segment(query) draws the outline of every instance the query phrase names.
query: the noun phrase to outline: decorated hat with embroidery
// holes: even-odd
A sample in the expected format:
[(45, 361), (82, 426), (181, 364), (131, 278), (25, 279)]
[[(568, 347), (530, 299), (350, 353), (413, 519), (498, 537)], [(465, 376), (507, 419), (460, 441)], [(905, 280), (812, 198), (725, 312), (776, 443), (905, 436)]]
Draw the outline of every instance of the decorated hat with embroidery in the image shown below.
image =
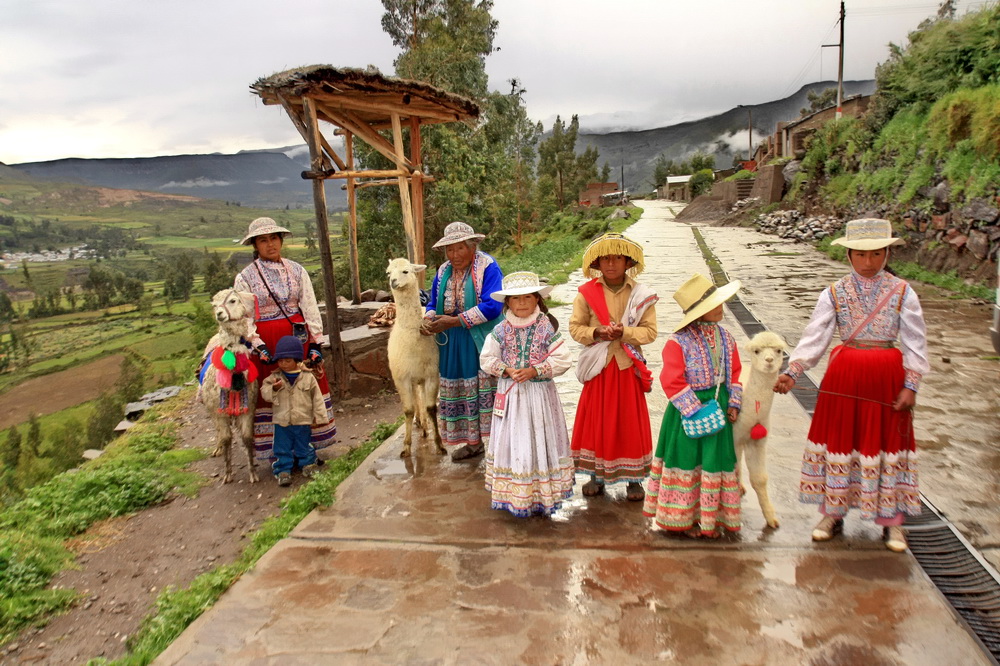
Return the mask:
[(246, 235), (241, 242), (244, 245), (251, 245), (254, 238), (258, 236), (278, 233), (283, 235), (291, 235), (291, 232), (287, 229), (278, 225), (272, 218), (266, 217), (261, 217), (253, 220), (250, 224)]
[(502, 290), (494, 292), (490, 295), (494, 300), (503, 302), (507, 296), (512, 296), (533, 293), (538, 293), (541, 298), (547, 297), (554, 287), (542, 284), (539, 277), (535, 273), (526, 271), (512, 273), (504, 277), (502, 283)]
[(435, 248), (443, 247), (468, 240), (480, 241), (484, 239), (485, 235), (480, 233), (476, 233), (472, 226), (464, 222), (452, 222), (445, 227), (443, 237), (436, 242), (432, 247)]
[(844, 236), (833, 241), (832, 244), (856, 250), (867, 251), (876, 250), (890, 246), (904, 243), (903, 239), (892, 236), (892, 226), (888, 220), (875, 218), (863, 218), (849, 221), (846, 226)]
[(614, 232), (608, 232), (592, 241), (585, 251), (582, 264), (584, 276), (588, 278), (595, 278), (601, 275), (598, 265), (598, 260), (602, 257), (612, 255), (622, 255), (628, 258), (628, 266), (625, 273), (634, 278), (644, 271), (644, 256), (642, 248), (638, 243), (620, 233)]
[(700, 274), (696, 273), (683, 284), (673, 295), (674, 299), (682, 309), (685, 318), (674, 328), (674, 332), (679, 331), (702, 316), (720, 305), (736, 294), (741, 285), (740, 280), (735, 280), (721, 287), (717, 287), (707, 278)]

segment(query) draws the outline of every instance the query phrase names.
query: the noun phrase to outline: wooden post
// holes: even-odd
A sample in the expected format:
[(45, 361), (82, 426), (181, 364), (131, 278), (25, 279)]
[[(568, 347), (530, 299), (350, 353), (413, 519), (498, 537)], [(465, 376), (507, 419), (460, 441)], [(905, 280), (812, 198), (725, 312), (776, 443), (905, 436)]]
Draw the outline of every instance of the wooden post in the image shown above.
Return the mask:
[(413, 114), (410, 118), (410, 160), (414, 167), (412, 178), (412, 193), (417, 255), (419, 264), (425, 264), (424, 203), (424, 184), (421, 153), (422, 149), (420, 129), (420, 120)]
[[(408, 260), (412, 263), (421, 263), (417, 260), (415, 230), (409, 187), (409, 177), (400, 175), (398, 180), (404, 228), (406, 236)], [(400, 117), (398, 113), (392, 113), (391, 117), (393, 132), (393, 147), (398, 158), (397, 163), (401, 163), (406, 160), (404, 152)]]
[[(331, 357), (328, 367), (332, 366), (331, 391), (340, 399), (346, 394), (349, 383), (349, 368), (341, 338), (338, 308), (338, 299), (333, 268), (324, 180), (317, 179), (312, 181), (314, 203), (323, 274), (326, 306), (326, 328), (330, 339)], [(311, 99), (304, 97), (303, 102), (308, 133), (307, 137), (312, 170), (322, 170), (324, 158), (316, 109)]]
[[(356, 200), (355, 179), (352, 177), (347, 179), (347, 194), (349, 218), (349, 256), (351, 272), (353, 302), (358, 305), (361, 301), (361, 295), (359, 265), (359, 257), (357, 239), (357, 221)], [(353, 133), (345, 133), (345, 146), (348, 172), (354, 170)]]

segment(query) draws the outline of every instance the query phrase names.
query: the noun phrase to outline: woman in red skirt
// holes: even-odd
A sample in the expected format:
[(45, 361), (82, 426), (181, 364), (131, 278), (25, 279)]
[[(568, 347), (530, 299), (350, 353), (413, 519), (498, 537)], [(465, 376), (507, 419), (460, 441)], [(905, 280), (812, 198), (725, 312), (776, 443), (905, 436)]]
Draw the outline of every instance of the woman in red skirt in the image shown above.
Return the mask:
[[(275, 369), (271, 356), (279, 340), (284, 336), (295, 335), (303, 341), (303, 355), (308, 365), (314, 368), (327, 410), (328, 421), (312, 426), (311, 443), (317, 451), (335, 442), (336, 427), (327, 379), (323, 371), (321, 345), (328, 340), (323, 333), (322, 320), (310, 278), (303, 266), (281, 256), (283, 241), (291, 232), (270, 218), (262, 217), (252, 221), (242, 243), (254, 247), (254, 260), (235, 277), (234, 286), (237, 290), (254, 293), (257, 303), (257, 315), (247, 337), (256, 354), (250, 357), (258, 371), (258, 384)], [(271, 403), (259, 396), (255, 410), (254, 427), (255, 456), (259, 460), (273, 460), (273, 412)]]
[(792, 352), (788, 370), (777, 379), (774, 391), (787, 394), (800, 374), (817, 364), (837, 331), (843, 343), (834, 348), (820, 390), (803, 460), (800, 493), (801, 502), (819, 504), (823, 517), (812, 532), (813, 541), (826, 541), (842, 530), (844, 517), (850, 508), (860, 509), (861, 517), (882, 526), (887, 549), (902, 553), (907, 547), (903, 524), (905, 516), (921, 513), (918, 489), (917, 456), (911, 415), (921, 378), (928, 370), (925, 325), (918, 297), (907, 283), (885, 270), (890, 247), (903, 241), (893, 237), (889, 220), (861, 219), (848, 222), (844, 237), (833, 242), (847, 248), (852, 272), (823, 291), (796, 349)]
[(620, 233), (607, 233), (593, 241), (584, 253), (583, 274), (592, 279), (579, 287), (569, 325), (571, 337), (585, 346), (577, 365), (577, 376), (584, 384), (575, 419), (571, 448), (577, 470), (590, 474), (591, 478), (581, 489), (586, 496), (603, 495), (606, 483), (627, 482), (627, 499), (641, 502), (645, 497), (642, 484), (650, 469), (652, 442), (645, 393), (651, 391), (652, 375), (646, 367), (639, 345), (653, 343), (657, 334), (655, 307), (657, 296), (651, 289), (634, 281), (644, 268), (642, 247)]

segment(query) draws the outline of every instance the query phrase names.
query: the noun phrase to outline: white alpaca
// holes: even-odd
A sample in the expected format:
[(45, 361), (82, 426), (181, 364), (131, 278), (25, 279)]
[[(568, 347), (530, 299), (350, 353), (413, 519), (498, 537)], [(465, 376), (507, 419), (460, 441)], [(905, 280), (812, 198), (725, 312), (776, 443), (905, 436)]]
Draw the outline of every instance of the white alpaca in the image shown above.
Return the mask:
[(750, 482), (756, 493), (762, 512), (769, 527), (776, 528), (779, 523), (767, 491), (768, 476), (766, 466), (766, 435), (756, 440), (751, 437), (751, 431), (758, 424), (768, 432), (770, 428), (770, 413), (774, 395), (773, 388), (782, 365), (783, 353), (787, 347), (781, 337), (769, 331), (764, 331), (754, 336), (747, 347), (750, 360), (750, 377), (743, 376), (743, 387), (742, 408), (733, 428), (734, 441), (737, 457), (736, 471), (742, 493), (746, 491), (742, 482), (741, 467), (745, 452)]
[[(219, 325), (219, 330), (209, 341), (205, 351), (208, 365), (199, 393), (200, 399), (216, 425), (217, 445), (214, 454), (223, 453), (225, 464), (224, 484), (232, 481), (232, 472), (230, 451), (234, 429), (247, 453), (251, 483), (258, 481), (253, 446), (253, 427), (254, 411), (259, 390), (256, 381), (246, 382), (245, 404), (242, 391), (232, 391), (219, 385), (217, 379), (219, 371), (211, 362), (211, 354), (219, 347), (236, 355), (250, 352), (243, 342), (247, 337), (254, 313), (254, 296), (250, 293), (227, 289), (218, 292), (212, 299), (213, 314)], [(234, 414), (227, 412), (244, 408), (245, 412)], [(239, 403), (236, 409), (228, 409), (229, 404)]]
[(438, 453), (445, 453), (437, 422), (437, 401), (439, 385), (438, 349), (433, 336), (422, 335), (420, 330), (423, 323), (423, 309), (420, 303), (417, 272), (424, 270), (427, 266), (411, 264), (407, 259), (397, 258), (389, 262), (386, 273), (396, 306), (396, 318), (389, 337), (388, 348), (389, 367), (403, 406), (406, 423), (406, 430), (401, 457), (411, 456), (412, 431), (414, 415), (419, 406), (419, 415), (424, 437), (428, 435), (428, 427), (433, 429), (435, 443)]

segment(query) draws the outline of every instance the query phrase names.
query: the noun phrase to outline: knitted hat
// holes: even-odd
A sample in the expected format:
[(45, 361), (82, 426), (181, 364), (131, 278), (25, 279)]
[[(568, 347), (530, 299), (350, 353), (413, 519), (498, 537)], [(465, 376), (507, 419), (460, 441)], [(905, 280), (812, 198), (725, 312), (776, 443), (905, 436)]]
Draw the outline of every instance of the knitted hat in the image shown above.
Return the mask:
[(540, 297), (544, 298), (552, 291), (553, 287), (541, 284), (538, 275), (532, 272), (524, 271), (512, 273), (504, 277), (502, 281), (502, 290), (494, 292), (490, 295), (494, 300), (503, 302), (507, 296), (512, 296), (533, 293), (538, 293)]
[(833, 245), (840, 245), (850, 249), (865, 251), (877, 250), (888, 246), (905, 243), (901, 238), (893, 237), (891, 223), (887, 220), (875, 218), (864, 218), (849, 221), (846, 226), (844, 236), (833, 241)]
[(590, 243), (584, 253), (582, 269), (585, 277), (590, 278), (595, 278), (601, 275), (597, 267), (598, 260), (603, 256), (616, 255), (624, 255), (629, 259), (626, 273), (634, 278), (644, 271), (644, 257), (642, 248), (639, 244), (620, 233), (614, 232), (609, 232), (600, 236)]
[(445, 227), (444, 232), (444, 236), (431, 247), (436, 248), (442, 247), (469, 240), (481, 241), (485, 238), (485, 234), (476, 233), (471, 225), (464, 222), (452, 222)]
[(302, 361), (304, 357), (302, 342), (294, 336), (290, 335), (286, 335), (279, 339), (275, 349), (274, 360), (289, 358), (298, 361)]
[(717, 287), (707, 278), (697, 273), (690, 278), (674, 293), (673, 297), (683, 310), (684, 318), (674, 329), (675, 333), (731, 298), (739, 289), (741, 285), (740, 280), (735, 280), (721, 287)]
[(291, 232), (287, 229), (278, 225), (272, 218), (266, 217), (261, 217), (253, 220), (250, 224), (246, 235), (240, 243), (244, 245), (253, 245), (253, 239), (257, 236), (272, 234), (277, 233), (285, 235), (291, 235)]

